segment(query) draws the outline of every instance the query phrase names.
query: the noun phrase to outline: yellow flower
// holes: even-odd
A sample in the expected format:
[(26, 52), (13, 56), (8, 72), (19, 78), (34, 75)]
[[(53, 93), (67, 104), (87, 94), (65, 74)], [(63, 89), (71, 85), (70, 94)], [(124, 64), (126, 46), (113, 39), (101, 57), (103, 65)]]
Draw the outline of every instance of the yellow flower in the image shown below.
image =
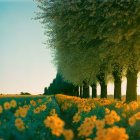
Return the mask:
[(52, 131), (51, 131), (53, 135), (60, 136), (61, 135), (63, 131), (64, 123), (59, 117), (55, 116), (48, 116), (44, 121), (45, 126), (50, 128)]
[(59, 137), (63, 131), (63, 129), (59, 128), (61, 129), (55, 129), (54, 131), (54, 129), (51, 131), (53, 135), (55, 135)]
[(18, 105), (17, 104), (15, 100), (11, 100), (10, 105), (10, 106), (14, 108)]
[(124, 113), (122, 113), (122, 115), (125, 119), (126, 118), (126, 114)]
[(130, 109), (129, 105), (125, 104), (127, 105), (124, 105), (124, 112), (126, 112), (130, 110)]
[(16, 124), (19, 124), (24, 122), (19, 118), (18, 117), (15, 121)]
[(63, 130), (63, 134), (65, 138), (65, 140), (72, 140), (74, 136), (73, 131), (71, 130)]
[(85, 106), (83, 111), (88, 112), (91, 110), (91, 107), (87, 105)]
[(111, 113), (109, 112), (111, 111), (107, 108), (105, 108), (105, 114)]
[(64, 122), (59, 118), (55, 119), (54, 125), (56, 126), (54, 127), (61, 128), (64, 126)]
[(121, 106), (122, 106), (120, 102), (117, 102), (115, 106), (117, 108), (121, 108)]
[(21, 124), (17, 126), (17, 128), (19, 131), (23, 131), (25, 128), (23, 124)]
[(78, 134), (79, 137), (89, 137), (92, 133), (93, 131), (94, 130), (89, 127), (84, 127), (86, 128), (81, 129), (79, 133)]
[(132, 126), (134, 126), (136, 121), (135, 117), (133, 116), (131, 117), (130, 117), (128, 121), (129, 121), (129, 125)]
[(25, 129), (23, 121), (19, 118), (15, 120), (15, 125), (19, 131), (23, 131)]
[(20, 116), (24, 118), (26, 117), (27, 113), (28, 110), (26, 109), (22, 109), (20, 112)]
[(96, 129), (99, 130), (104, 128), (105, 122), (104, 120), (96, 120), (95, 125), (96, 123)]
[(3, 110), (2, 106), (0, 104), (0, 114), (2, 114)]
[(31, 100), (30, 103), (31, 105), (36, 106), (36, 102), (33, 100)]
[(126, 133), (126, 132), (125, 128), (121, 128), (114, 126), (115, 127), (99, 130), (101, 131), (97, 131), (96, 135), (98, 136), (94, 139), (97, 140), (128, 140), (129, 138), (129, 137)]
[(78, 122), (80, 121), (81, 117), (81, 115), (80, 117), (78, 113), (76, 113), (73, 117), (73, 123)]
[(79, 128), (76, 129), (79, 131), (78, 136), (83, 137), (87, 137), (91, 135), (93, 131), (93, 129), (95, 125), (96, 116), (91, 116), (93, 117), (88, 118), (90, 117), (85, 118), (85, 121), (84, 119), (83, 124), (81, 124)]
[(120, 121), (120, 116), (118, 115), (117, 114), (113, 109), (111, 112), (111, 113), (105, 116), (105, 122), (109, 125), (113, 125), (114, 123), (115, 122)]
[(134, 115), (136, 119), (136, 120), (140, 120), (140, 112), (139, 112)]
[(42, 99), (38, 99), (38, 103), (41, 103), (42, 101)]
[(106, 124), (111, 125), (113, 125), (115, 121), (110, 115), (106, 115), (105, 118), (105, 120)]
[(49, 114), (52, 116), (57, 116), (56, 111), (55, 109), (52, 109)]
[(40, 108), (38, 106), (37, 108), (33, 110), (35, 114), (41, 113), (40, 112)]
[(134, 102), (130, 102), (129, 104), (132, 110), (133, 111), (137, 109), (139, 105), (138, 104), (136, 101), (132, 101)]
[(11, 108), (11, 107), (9, 102), (5, 102), (4, 105), (4, 109), (7, 110)]
[(42, 105), (44, 104), (40, 105), (40, 110), (45, 111), (47, 107), (45, 106), (47, 105)]

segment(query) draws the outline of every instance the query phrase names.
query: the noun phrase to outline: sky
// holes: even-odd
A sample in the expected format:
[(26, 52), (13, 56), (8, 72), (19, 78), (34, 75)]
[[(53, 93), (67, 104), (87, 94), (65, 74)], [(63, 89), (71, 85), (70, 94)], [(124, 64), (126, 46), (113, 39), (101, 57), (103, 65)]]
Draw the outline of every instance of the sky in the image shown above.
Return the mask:
[[(38, 4), (31, 0), (0, 0), (0, 93), (7, 94), (20, 94), (20, 92), (28, 92), (32, 94), (43, 94), (44, 87), (48, 87), (56, 75), (56, 69), (52, 62), (52, 56), (50, 50), (46, 48), (46, 47), (43, 43), (48, 38), (44, 34), (44, 30), (42, 26), (39, 21), (31, 20), (31, 18), (35, 17), (35, 13), (33, 13), (38, 11), (37, 5)], [(108, 85), (108, 94), (113, 94), (114, 85), (110, 83)], [(122, 85), (122, 94), (125, 94), (126, 90), (126, 79), (124, 79)], [(140, 79), (138, 79), (138, 94), (140, 94)], [(97, 93), (100, 94), (100, 86), (98, 85), (97, 89)]]
[(20, 94), (20, 92), (28, 92), (32, 94), (42, 94), (44, 90), (44, 87), (48, 86), (56, 76), (56, 68), (52, 63), (52, 59), (50, 50), (46, 48), (46, 47), (43, 43), (47, 38), (44, 34), (44, 30), (42, 26), (38, 21), (30, 19), (36, 16), (34, 12), (38, 12), (37, 4), (31, 0), (0, 0), (0, 93), (7, 94)]

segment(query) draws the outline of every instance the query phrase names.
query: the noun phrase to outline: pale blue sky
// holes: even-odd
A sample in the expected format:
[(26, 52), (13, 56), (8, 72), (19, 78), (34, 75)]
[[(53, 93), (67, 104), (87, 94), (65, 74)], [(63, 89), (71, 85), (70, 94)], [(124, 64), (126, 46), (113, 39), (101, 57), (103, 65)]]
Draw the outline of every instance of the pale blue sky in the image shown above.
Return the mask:
[(51, 63), (52, 59), (51, 55), (50, 50), (46, 49), (44, 43), (47, 37), (43, 35), (44, 30), (41, 24), (37, 21), (31, 20), (35, 15), (34, 12), (39, 10), (36, 7), (36, 3), (31, 0), (0, 0), (0, 93), (11, 94), (18, 94), (22, 91), (25, 92), (29, 92), (35, 94), (43, 93), (44, 87), (49, 85), (52, 81), (56, 74), (56, 70), (53, 64)]

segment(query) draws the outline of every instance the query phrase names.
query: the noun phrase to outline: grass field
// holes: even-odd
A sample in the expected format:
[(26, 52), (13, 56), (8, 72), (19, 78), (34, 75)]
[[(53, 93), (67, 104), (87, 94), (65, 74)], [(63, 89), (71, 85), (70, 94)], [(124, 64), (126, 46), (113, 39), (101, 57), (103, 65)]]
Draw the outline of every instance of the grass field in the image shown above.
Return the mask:
[(113, 100), (112, 96), (109, 96), (108, 99), (82, 99), (77, 97), (58, 94), (54, 96), (30, 95), (0, 95), (0, 140), (34, 140), (81, 140), (135, 140), (140, 140), (140, 96), (137, 102), (133, 102), (126, 104), (123, 96), (122, 101)]

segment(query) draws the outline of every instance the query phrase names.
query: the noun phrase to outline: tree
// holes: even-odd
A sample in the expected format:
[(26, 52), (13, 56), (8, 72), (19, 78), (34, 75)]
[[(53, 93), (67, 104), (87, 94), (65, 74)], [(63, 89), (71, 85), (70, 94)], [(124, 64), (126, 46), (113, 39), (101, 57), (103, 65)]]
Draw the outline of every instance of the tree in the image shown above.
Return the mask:
[(21, 92), (20, 95), (32, 95), (30, 93), (26, 92)]
[(47, 95), (48, 91), (47, 87), (45, 87), (44, 90), (44, 95)]
[[(105, 19), (100, 29), (100, 34), (101, 34), (103, 38), (107, 38), (107, 42), (114, 44), (110, 46), (110, 50), (105, 54), (109, 54), (109, 58), (111, 55), (111, 59), (107, 62), (112, 65), (110, 69), (113, 73), (113, 64), (115, 64), (119, 65), (119, 70), (118, 67), (116, 72), (117, 73), (114, 73), (116, 78), (120, 77), (115, 74), (120, 73), (118, 71), (123, 70), (127, 71), (127, 85), (126, 100), (129, 101), (136, 100), (137, 98), (136, 90), (137, 78), (137, 74), (140, 69), (139, 67), (140, 65), (140, 37), (140, 23), (139, 25), (140, 18), (140, 14), (139, 16), (140, 10), (140, 3), (138, 0), (134, 1), (114, 1), (108, 4), (108, 7), (110, 4), (110, 9), (105, 9), (109, 12), (105, 12)], [(120, 85), (119, 83), (118, 89), (120, 90)], [(117, 82), (121, 83), (120, 82), (119, 78)]]
[(78, 96), (78, 89), (76, 92), (77, 87), (76, 89), (75, 86), (67, 81), (64, 81), (63, 77), (58, 73), (57, 73), (56, 77), (53, 81), (48, 88), (47, 94), (64, 94), (69, 95)]
[[(42, 9), (42, 12), (39, 17), (43, 19), (43, 23), (46, 25), (48, 34), (50, 35), (50, 46), (55, 49), (55, 61), (58, 68), (59, 73), (63, 75), (64, 79), (70, 81), (75, 85), (82, 85), (83, 81), (85, 81), (87, 86), (99, 80), (101, 85), (102, 90), (101, 97), (106, 97), (106, 79), (107, 75), (113, 73), (115, 81), (116, 86), (115, 87), (116, 91), (120, 91), (120, 81), (115, 79), (118, 79), (118, 74), (122, 75), (124, 70), (131, 71), (133, 76), (134, 75), (138, 74), (134, 71), (138, 71), (140, 68), (140, 26), (139, 22), (140, 18), (140, 4), (138, 0), (132, 1), (125, 1), (119, 0), (115, 1), (109, 0), (107, 2), (103, 0), (85, 1), (68, 1), (70, 0), (62, 1), (57, 0), (45, 2), (47, 1), (40, 0), (41, 4), (40, 9)], [(134, 94), (127, 87), (127, 95), (130, 93), (136, 96), (135, 89), (133, 90)], [(117, 64), (119, 67), (115, 70), (114, 64)], [(131, 76), (128, 76), (128, 81), (132, 81)], [(115, 97), (120, 98), (120, 92), (118, 97), (115, 93)], [(136, 88), (136, 82), (134, 82), (135, 86)], [(103, 70), (100, 69), (104, 66)], [(129, 98), (126, 99), (129, 101)]]

